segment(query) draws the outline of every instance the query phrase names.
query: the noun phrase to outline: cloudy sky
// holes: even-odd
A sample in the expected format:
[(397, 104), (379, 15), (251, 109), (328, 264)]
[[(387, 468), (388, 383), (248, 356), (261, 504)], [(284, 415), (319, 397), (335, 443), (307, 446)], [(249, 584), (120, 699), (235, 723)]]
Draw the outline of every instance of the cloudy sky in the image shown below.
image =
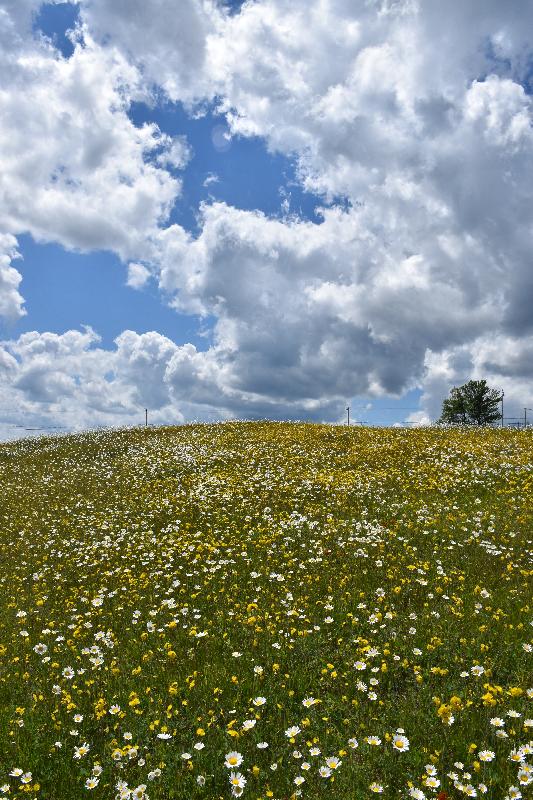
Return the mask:
[(80, 0), (76, 2), (0, 0), (0, 438), (11, 438), (32, 427), (74, 428), (142, 423), (146, 406), (154, 423), (235, 418), (341, 420), (349, 402), (353, 418), (372, 423), (414, 422), (435, 419), (451, 386), (481, 376), (506, 392), (506, 415), (523, 415), (523, 406), (533, 406), (533, 36), (532, 0), (246, 0)]

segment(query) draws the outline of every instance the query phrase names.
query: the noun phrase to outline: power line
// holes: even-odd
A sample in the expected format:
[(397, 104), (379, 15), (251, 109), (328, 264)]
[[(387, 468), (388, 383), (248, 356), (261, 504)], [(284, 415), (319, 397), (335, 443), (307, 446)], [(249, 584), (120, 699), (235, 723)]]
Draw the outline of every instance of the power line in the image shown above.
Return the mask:
[(4, 427), (9, 427), (22, 429), (27, 430), (67, 430), (66, 426), (44, 426), (28, 427), (25, 425), (4, 422), (0, 421), (0, 425)]

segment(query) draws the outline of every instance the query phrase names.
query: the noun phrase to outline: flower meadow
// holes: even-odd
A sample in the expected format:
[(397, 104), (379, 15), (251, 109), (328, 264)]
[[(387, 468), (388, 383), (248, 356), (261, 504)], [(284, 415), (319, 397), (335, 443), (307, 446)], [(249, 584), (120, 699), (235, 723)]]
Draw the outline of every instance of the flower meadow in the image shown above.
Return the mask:
[(367, 429), (296, 423), (229, 423), (108, 431), (20, 441), (0, 446), (0, 798), (160, 800), (197, 798), (371, 798), (518, 798), (530, 796), (533, 782), (532, 553), (533, 489), (533, 434), (526, 430)]

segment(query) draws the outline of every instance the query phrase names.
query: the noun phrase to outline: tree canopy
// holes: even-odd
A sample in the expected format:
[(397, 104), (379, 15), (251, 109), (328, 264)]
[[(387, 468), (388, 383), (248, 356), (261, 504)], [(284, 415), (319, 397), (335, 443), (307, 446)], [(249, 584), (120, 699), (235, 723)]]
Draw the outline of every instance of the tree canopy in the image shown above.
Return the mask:
[(450, 424), (465, 424), (485, 425), (501, 420), (501, 414), (499, 406), (503, 393), (496, 389), (488, 387), (486, 380), (472, 380), (459, 387), (453, 387), (450, 392), (450, 396), (443, 401), (440, 422)]

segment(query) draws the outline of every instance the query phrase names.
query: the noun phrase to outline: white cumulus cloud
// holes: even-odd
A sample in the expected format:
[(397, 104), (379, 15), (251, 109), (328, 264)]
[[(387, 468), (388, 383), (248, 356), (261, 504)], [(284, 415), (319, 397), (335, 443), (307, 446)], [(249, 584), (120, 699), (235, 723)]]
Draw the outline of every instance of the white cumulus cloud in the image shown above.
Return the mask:
[(23, 16), (15, 3), (0, 8), (0, 187), (0, 230), (16, 235), (30, 232), (35, 239), (58, 242), (67, 247), (85, 250), (109, 248), (124, 258), (138, 258), (149, 249), (149, 235), (164, 221), (181, 189), (180, 181), (163, 168), (166, 163), (179, 168), (186, 162), (188, 150), (185, 140), (164, 135), (154, 123), (136, 127), (130, 120), (127, 113), (132, 100), (148, 97), (137, 69), (116, 49), (96, 45), (87, 30), (79, 33), (72, 58), (64, 58), (46, 41), (32, 36), (27, 15)]
[(144, 265), (134, 262), (130, 262), (128, 265), (128, 270), (127, 285), (135, 289), (140, 289), (146, 284), (150, 277), (150, 272)]
[[(0, 229), (14, 236), (23, 231), (79, 249), (108, 248), (129, 262), (128, 284), (140, 289), (152, 275), (174, 307), (213, 321), (212, 344), (204, 350), (125, 332), (110, 355), (120, 377), (85, 385), (85, 397), (118, 397), (122, 416), (138, 402), (189, 413), (305, 415), (336, 419), (346, 399), (357, 394), (398, 394), (419, 385), (424, 391), (424, 418), (438, 415), (441, 400), (453, 383), (480, 375), (508, 387), (513, 404), (532, 404), (533, 280), (530, 263), (532, 249), (533, 111), (528, 82), (532, 54), (533, 5), (529, 2), (405, 0), (255, 0), (231, 15), (215, 0), (127, 0), (80, 0), (82, 25), (74, 55), (67, 61), (49, 46), (28, 37), (24, 13), (5, 3), (2, 17), (4, 94), (0, 94)], [(195, 157), (188, 142), (164, 135), (153, 125), (135, 128), (126, 114), (132, 99), (158, 99), (158, 93), (200, 114), (212, 103), (225, 115), (233, 149), (242, 137), (261, 137), (267, 148), (293, 158), (302, 187), (317, 194), (324, 206), (320, 224), (286, 214), (281, 219), (211, 201), (199, 208), (197, 235), (166, 221), (182, 186), (173, 171)], [(67, 360), (64, 383), (39, 378), (13, 344), (5, 351), (19, 359), (17, 391), (42, 399), (60, 391), (82, 403), (81, 389)], [(98, 348), (93, 342), (83, 357), (90, 365)]]
[(18, 290), (22, 277), (20, 273), (12, 266), (12, 262), (19, 257), (16, 238), (9, 234), (0, 234), (0, 317), (10, 321), (16, 320), (27, 313), (23, 307), (23, 299)]

